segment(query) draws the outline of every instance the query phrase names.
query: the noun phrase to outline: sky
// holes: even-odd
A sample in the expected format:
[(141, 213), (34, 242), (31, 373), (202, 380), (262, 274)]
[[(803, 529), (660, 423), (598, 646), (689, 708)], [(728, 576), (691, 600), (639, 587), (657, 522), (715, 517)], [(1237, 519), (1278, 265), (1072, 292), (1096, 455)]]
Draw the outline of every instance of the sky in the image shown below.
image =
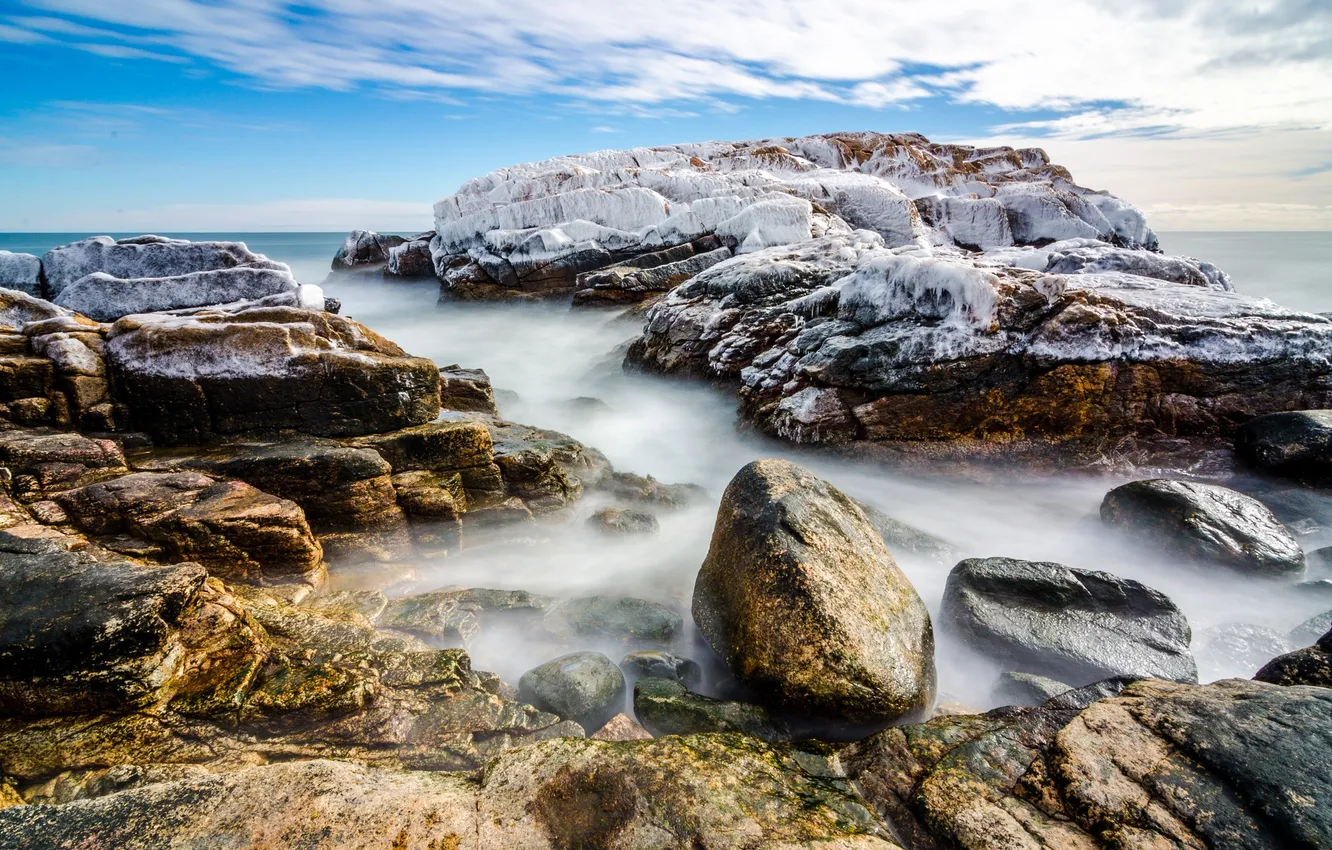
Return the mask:
[(769, 138), (846, 130), (913, 131), (937, 141), (1043, 147), (1083, 185), (1108, 190), (1142, 207), (1157, 230), (1332, 230), (1332, 0), (953, 0), (947, 3), (889, 0), (575, 0), (20, 0), (0, 2), (0, 232), (334, 230), (422, 231), (431, 228), (430, 206), (466, 180), (505, 165), (592, 150), (715, 139)]

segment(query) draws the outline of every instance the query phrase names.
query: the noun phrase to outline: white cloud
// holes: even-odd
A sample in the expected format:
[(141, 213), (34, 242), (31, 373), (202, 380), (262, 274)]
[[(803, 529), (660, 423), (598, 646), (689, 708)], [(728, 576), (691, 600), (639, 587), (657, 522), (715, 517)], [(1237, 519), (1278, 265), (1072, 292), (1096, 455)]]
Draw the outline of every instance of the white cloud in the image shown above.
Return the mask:
[(295, 6), (280, 0), (138, 0), (130, 4), (98, 0), (28, 0), (47, 17), (11, 17), (9, 26), (74, 39), (86, 50), (90, 40), (172, 50), (216, 63), (268, 85), (346, 89), (366, 85), (391, 90), (550, 94), (599, 102), (644, 104), (729, 97), (791, 97), (882, 107), (933, 95), (1013, 110), (1056, 109), (1071, 116), (1030, 128), (1064, 134), (1135, 131), (1159, 126), (1192, 132), (1287, 124), (1332, 128), (1332, 5), (1323, 0), (1129, 0), (1113, 4), (1092, 0), (963, 0), (925, 5), (914, 0), (844, 0), (812, 6), (803, 0), (681, 0), (625, 6), (621, 0), (505, 0), (320, 0)]

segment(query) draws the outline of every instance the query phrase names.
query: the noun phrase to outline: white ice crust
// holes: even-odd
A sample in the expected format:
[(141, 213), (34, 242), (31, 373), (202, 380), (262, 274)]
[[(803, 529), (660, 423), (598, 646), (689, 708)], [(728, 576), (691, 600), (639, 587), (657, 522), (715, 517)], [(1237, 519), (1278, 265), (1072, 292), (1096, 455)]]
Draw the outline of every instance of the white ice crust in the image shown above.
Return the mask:
[(117, 241), (108, 236), (92, 237), (50, 250), (41, 258), (50, 296), (55, 299), (68, 286), (91, 274), (100, 273), (124, 280), (151, 278), (169, 278), (201, 272), (228, 269), (241, 266), (291, 274), (287, 266), (250, 251), (243, 242), (198, 242), (148, 235)]
[(90, 274), (65, 287), (54, 299), (55, 303), (100, 321), (113, 321), (129, 314), (175, 310), (260, 298), (298, 291), (298, 286), (287, 270), (242, 266), (233, 268), (194, 272), (167, 277), (153, 277), (122, 279), (103, 272)]
[(41, 296), (40, 285), (41, 262), (35, 255), (21, 253), (15, 253), (5, 250), (0, 250), (0, 288), (15, 290), (36, 296)]

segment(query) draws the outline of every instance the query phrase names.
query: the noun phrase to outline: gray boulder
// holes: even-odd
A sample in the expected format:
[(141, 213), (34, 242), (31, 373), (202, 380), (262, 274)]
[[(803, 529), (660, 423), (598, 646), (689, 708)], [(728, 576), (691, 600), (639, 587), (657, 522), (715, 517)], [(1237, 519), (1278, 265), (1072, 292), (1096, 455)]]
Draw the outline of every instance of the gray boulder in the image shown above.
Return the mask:
[(661, 530), (658, 520), (650, 514), (639, 511), (616, 508), (602, 508), (588, 518), (586, 524), (589, 529), (608, 536), (632, 536), (657, 533)]
[(640, 679), (634, 689), (634, 711), (643, 727), (654, 736), (722, 732), (738, 732), (769, 741), (778, 741), (787, 737), (787, 733), (761, 706), (740, 702), (719, 700), (696, 693), (679, 682), (658, 678)]
[(1001, 675), (992, 692), (992, 699), (996, 705), (1035, 706), (1072, 689), (1067, 683), (1035, 674), (1007, 671)]
[(241, 267), (262, 268), (291, 272), (286, 265), (270, 261), (264, 255), (251, 252), (245, 244), (237, 242), (192, 241), (146, 235), (119, 240), (106, 236), (93, 237), (51, 249), (41, 258), (49, 297), (56, 298), (69, 286), (88, 275), (100, 272), (122, 280), (150, 278), (169, 278), (192, 273)]
[(660, 678), (683, 683), (688, 686), (696, 686), (702, 681), (702, 667), (692, 660), (668, 652), (647, 650), (627, 654), (620, 662), (621, 669), (629, 676), (635, 679), (644, 678)]
[(695, 584), (692, 612), (702, 634), (741, 682), (752, 689), (758, 702), (788, 712), (857, 726), (881, 724), (922, 714), (932, 705), (935, 696), (934, 637), (927, 610), (861, 509), (849, 497), (801, 467), (783, 460), (761, 460), (746, 465), (728, 485), (719, 508), (710, 549)]
[[(272, 296), (296, 294), (300, 287), (285, 267), (242, 266), (228, 269), (197, 271), (164, 277), (122, 279), (102, 272), (90, 274), (66, 286), (55, 298), (56, 304), (99, 321), (111, 322), (130, 314), (176, 310), (262, 299)], [(323, 309), (322, 291), (317, 287), (310, 287), (310, 293), (319, 290), (317, 309)]]
[(13, 290), (37, 297), (42, 296), (41, 277), (41, 260), (34, 255), (0, 250), (0, 288)]
[(978, 652), (1022, 671), (1053, 677), (1076, 686), (1115, 676), (1197, 681), (1196, 663), (1189, 651), (1190, 628), (1182, 613), (1166, 595), (1138, 583), (1102, 572), (1078, 570), (1053, 563), (993, 558), (962, 560), (949, 575), (940, 609), (944, 628)]
[(520, 701), (576, 722), (585, 729), (598, 729), (622, 710), (627, 688), (623, 675), (617, 666), (606, 655), (596, 652), (575, 652), (557, 658), (529, 670), (520, 677), (518, 691)]
[(1332, 483), (1332, 410), (1306, 410), (1266, 414), (1249, 420), (1236, 432), (1236, 453), (1248, 464), (1261, 472), (1320, 485)]
[(1288, 530), (1261, 501), (1218, 485), (1162, 479), (1152, 479), (1128, 483), (1111, 491), (1103, 500), (1099, 513), (1103, 522), (1171, 555), (1190, 560), (1219, 563), (1250, 574), (1273, 576), (1299, 575), (1305, 568), (1305, 554)]

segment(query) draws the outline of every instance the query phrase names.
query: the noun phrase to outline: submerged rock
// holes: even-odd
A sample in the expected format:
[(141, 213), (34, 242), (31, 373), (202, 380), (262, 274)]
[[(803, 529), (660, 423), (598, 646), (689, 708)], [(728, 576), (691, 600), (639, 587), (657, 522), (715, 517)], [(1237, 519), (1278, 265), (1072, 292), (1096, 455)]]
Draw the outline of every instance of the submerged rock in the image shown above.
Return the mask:
[(1194, 636), (1195, 652), (1205, 681), (1228, 675), (1246, 675), (1258, 669), (1275, 657), (1291, 651), (1295, 647), (1286, 636), (1272, 629), (1247, 623), (1232, 623), (1206, 629)]
[(788, 735), (761, 706), (739, 702), (719, 700), (693, 692), (682, 683), (661, 678), (642, 678), (635, 684), (633, 698), (634, 711), (640, 722), (653, 736), (678, 735), (713, 732), (738, 732), (767, 741), (784, 740)]
[(527, 671), (519, 680), (519, 699), (544, 711), (549, 711), (577, 723), (585, 729), (598, 729), (621, 710), (626, 696), (626, 684), (619, 668), (603, 654), (594, 652), (576, 652), (559, 657)]
[(1103, 521), (1142, 542), (1184, 559), (1222, 564), (1254, 575), (1279, 576), (1299, 575), (1305, 569), (1305, 556), (1299, 544), (1267, 507), (1251, 497), (1217, 485), (1154, 478), (1122, 485), (1106, 495), (1099, 510)]
[(678, 612), (662, 604), (631, 597), (615, 597), (599, 595), (569, 600), (553, 606), (547, 616), (548, 627), (557, 632), (565, 631), (577, 635), (602, 635), (630, 641), (668, 642), (680, 633), (683, 627), (683, 618)]
[(894, 518), (874, 507), (858, 500), (857, 505), (862, 509), (873, 527), (883, 538), (890, 552), (908, 552), (942, 565), (954, 564), (957, 560), (957, 551), (955, 547), (941, 539)]
[(1179, 608), (1163, 594), (1136, 582), (1102, 572), (1078, 570), (1052, 563), (1022, 561), (1005, 558), (964, 559), (951, 571), (944, 591), (940, 615), (945, 628), (975, 650), (1002, 663), (1016, 665), (1017, 671), (1052, 676), (1076, 686), (1114, 676), (1197, 681), (1196, 663), (1189, 651), (1190, 628)]
[(644, 512), (614, 508), (605, 508), (595, 512), (586, 522), (589, 528), (602, 534), (616, 536), (626, 536), (657, 533), (661, 530), (659, 523), (653, 515)]
[(882, 539), (853, 501), (829, 484), (787, 461), (761, 460), (745, 466), (728, 485), (719, 510), (710, 550), (696, 581), (692, 612), (702, 634), (735, 674), (766, 707), (852, 725), (871, 725), (920, 715), (933, 703), (935, 688), (933, 633), (925, 606), (889, 554)]
[(1332, 484), (1332, 410), (1303, 410), (1269, 414), (1252, 419), (1241, 427), (1236, 436), (1236, 451), (1240, 458), (1259, 471), (1318, 485)]

